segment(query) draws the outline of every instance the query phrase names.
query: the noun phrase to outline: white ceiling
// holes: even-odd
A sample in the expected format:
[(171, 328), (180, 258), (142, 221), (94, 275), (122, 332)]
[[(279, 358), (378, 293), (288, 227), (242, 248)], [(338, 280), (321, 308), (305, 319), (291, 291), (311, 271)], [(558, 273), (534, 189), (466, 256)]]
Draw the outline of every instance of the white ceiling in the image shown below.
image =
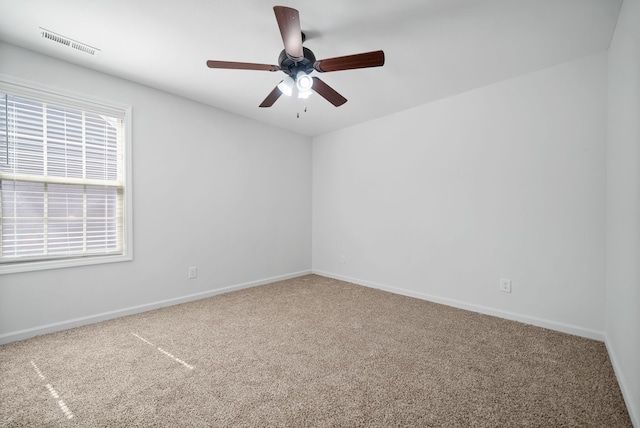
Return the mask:
[[(163, 90), (305, 135), (316, 136), (479, 87), (605, 50), (609, 46), (622, 0), (309, 0), (268, 2), (256, 0), (0, 0), (0, 40), (77, 64)], [(305, 45), (320, 59), (383, 49), (387, 61), (383, 67), (320, 74), (313, 72), (350, 101), (337, 109), (317, 94), (304, 101), (282, 96), (271, 108), (258, 108), (259, 104), (284, 76), (283, 72), (208, 69), (205, 64), (208, 59), (276, 64), (283, 45), (272, 8), (277, 4), (299, 9), (302, 30), (308, 35)], [(97, 58), (41, 38), (39, 26), (102, 50)]]

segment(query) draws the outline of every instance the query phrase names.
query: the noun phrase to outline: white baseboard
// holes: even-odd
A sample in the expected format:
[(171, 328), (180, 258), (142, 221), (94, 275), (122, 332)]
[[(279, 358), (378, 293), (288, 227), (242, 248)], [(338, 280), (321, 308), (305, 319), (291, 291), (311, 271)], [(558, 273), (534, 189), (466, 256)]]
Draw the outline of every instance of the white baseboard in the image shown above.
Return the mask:
[(583, 337), (600, 341), (604, 341), (604, 332), (595, 331), (576, 326), (510, 312), (491, 308), (456, 300), (427, 294), (390, 286), (373, 282), (313, 269), (312, 273), (319, 275), (344, 281), (397, 294), (420, 299), (449, 306), (520, 322), (561, 332)]
[(640, 428), (640, 397), (632, 397), (627, 384), (626, 379), (618, 363), (619, 359), (614, 348), (611, 344), (607, 335), (605, 333), (605, 345), (619, 385), (633, 426), (639, 428)]
[(156, 309), (188, 302), (243, 289), (311, 274), (311, 270), (297, 272), (234, 285), (221, 288), (174, 298), (125, 308), (84, 317), (77, 318), (17, 331), (7, 333), (0, 335), (0, 345), (12, 342), (23, 340), (37, 336), (91, 324), (124, 316), (131, 315)]

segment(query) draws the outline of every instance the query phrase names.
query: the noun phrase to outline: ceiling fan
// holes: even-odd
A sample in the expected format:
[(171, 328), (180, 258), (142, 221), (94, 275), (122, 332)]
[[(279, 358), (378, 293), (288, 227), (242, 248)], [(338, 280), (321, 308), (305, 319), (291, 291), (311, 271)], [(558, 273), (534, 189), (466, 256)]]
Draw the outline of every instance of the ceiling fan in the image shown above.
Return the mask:
[(294, 84), (297, 89), (299, 98), (306, 98), (314, 91), (338, 108), (348, 100), (316, 76), (311, 77), (310, 72), (316, 71), (320, 73), (380, 66), (384, 65), (385, 58), (382, 50), (321, 60), (317, 60), (313, 52), (302, 45), (306, 37), (301, 30), (298, 10), (283, 6), (273, 6), (276, 18), (284, 44), (285, 49), (280, 53), (277, 65), (210, 60), (206, 62), (209, 68), (255, 70), (275, 72), (282, 71), (287, 75), (271, 92), (258, 107), (271, 107), (283, 93), (290, 96), (293, 92)]

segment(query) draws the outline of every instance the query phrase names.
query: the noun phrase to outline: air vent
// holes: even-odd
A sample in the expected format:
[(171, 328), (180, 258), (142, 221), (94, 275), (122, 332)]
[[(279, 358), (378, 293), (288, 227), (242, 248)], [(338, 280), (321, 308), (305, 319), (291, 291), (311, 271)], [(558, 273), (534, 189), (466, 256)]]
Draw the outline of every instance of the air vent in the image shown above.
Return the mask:
[(47, 39), (60, 44), (77, 50), (88, 54), (93, 56), (97, 56), (101, 50), (91, 46), (74, 40), (67, 37), (42, 28), (40, 28), (41, 34), (43, 38)]
[(92, 55), (96, 55), (96, 51), (98, 50), (87, 45), (75, 42), (72, 42), (71, 47), (73, 48), (89, 54)]

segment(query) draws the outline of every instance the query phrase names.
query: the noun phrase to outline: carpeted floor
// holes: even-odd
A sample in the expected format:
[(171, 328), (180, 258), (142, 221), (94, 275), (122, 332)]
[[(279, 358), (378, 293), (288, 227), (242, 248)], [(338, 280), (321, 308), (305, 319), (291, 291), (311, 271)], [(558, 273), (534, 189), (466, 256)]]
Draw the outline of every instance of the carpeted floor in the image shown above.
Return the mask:
[(311, 275), (0, 346), (0, 426), (53, 427), (312, 426), (529, 427), (628, 427), (632, 426), (603, 343), (316, 276)]

